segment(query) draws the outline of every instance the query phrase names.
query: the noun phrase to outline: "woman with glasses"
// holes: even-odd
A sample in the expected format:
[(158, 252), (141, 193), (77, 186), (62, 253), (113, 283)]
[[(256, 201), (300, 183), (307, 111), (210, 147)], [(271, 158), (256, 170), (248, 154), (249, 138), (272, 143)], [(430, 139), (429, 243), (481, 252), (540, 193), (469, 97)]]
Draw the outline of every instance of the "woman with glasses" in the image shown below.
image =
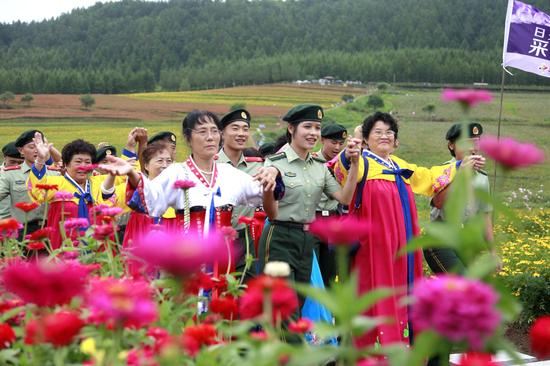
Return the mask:
[[(370, 221), (372, 229), (366, 240), (361, 243), (353, 259), (352, 266), (359, 274), (359, 293), (366, 293), (378, 287), (390, 287), (396, 290), (394, 295), (379, 302), (367, 311), (366, 315), (392, 318), (392, 322), (378, 326), (375, 330), (357, 338), (356, 342), (358, 346), (368, 346), (380, 343), (384, 345), (398, 342), (409, 343), (413, 337), (413, 329), (408, 320), (408, 308), (399, 302), (418, 278), (422, 276), (422, 251), (416, 251), (407, 255), (398, 254), (412, 237), (419, 234), (418, 220), (414, 197), (415, 193), (430, 196), (441, 187), (441, 176), (453, 177), (459, 164), (455, 163), (437, 167), (423, 168), (406, 162), (392, 154), (399, 145), (397, 121), (389, 114), (377, 112), (365, 119), (362, 125), (362, 136), (367, 145), (359, 162), (358, 184), (354, 200), (350, 207), (350, 213)], [(335, 168), (336, 177), (342, 181), (347, 181), (349, 168), (348, 153), (343, 151)], [(354, 139), (358, 144), (362, 140)]]
[(128, 175), (128, 194), (130, 198), (128, 203), (131, 208), (147, 214), (158, 221), (169, 207), (176, 209), (176, 225), (184, 231), (191, 229), (202, 231), (206, 235), (211, 230), (225, 226), (231, 226), (231, 215), (233, 207), (237, 205), (252, 206), (260, 206), (262, 202), (268, 216), (275, 217), (277, 210), (276, 198), (282, 193), (282, 181), (276, 179), (280, 173), (274, 168), (260, 168), (254, 178), (228, 164), (216, 162), (215, 158), (221, 143), (220, 122), (217, 116), (211, 112), (194, 110), (185, 117), (182, 123), (183, 134), (191, 150), (191, 154), (184, 163), (173, 164), (164, 170), (153, 180), (134, 171), (130, 164), (121, 159), (110, 157), (111, 165), (107, 168), (115, 174)]

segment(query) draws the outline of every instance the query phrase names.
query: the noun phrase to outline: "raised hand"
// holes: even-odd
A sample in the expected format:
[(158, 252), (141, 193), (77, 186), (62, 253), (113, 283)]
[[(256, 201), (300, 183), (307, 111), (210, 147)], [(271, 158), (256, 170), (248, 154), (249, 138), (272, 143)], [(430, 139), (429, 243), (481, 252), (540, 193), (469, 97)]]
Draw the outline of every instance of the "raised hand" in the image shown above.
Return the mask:
[(107, 155), (106, 159), (110, 164), (100, 164), (99, 167), (101, 169), (112, 175), (127, 175), (135, 170), (130, 161), (129, 160), (125, 160), (111, 155)]
[(53, 144), (48, 142), (46, 138), (42, 138), (42, 135), (38, 132), (36, 132), (33, 141), (36, 147), (37, 151), (37, 158), (39, 161), (39, 163), (43, 164), (49, 159), (50, 155), (50, 150), (53, 146)]
[(345, 152), (345, 157), (353, 163), (358, 163), (360, 155), (361, 155), (361, 140), (356, 138), (349, 138)]
[(135, 128), (135, 138), (137, 142), (141, 145), (145, 145), (147, 143), (148, 135), (147, 129), (139, 127)]

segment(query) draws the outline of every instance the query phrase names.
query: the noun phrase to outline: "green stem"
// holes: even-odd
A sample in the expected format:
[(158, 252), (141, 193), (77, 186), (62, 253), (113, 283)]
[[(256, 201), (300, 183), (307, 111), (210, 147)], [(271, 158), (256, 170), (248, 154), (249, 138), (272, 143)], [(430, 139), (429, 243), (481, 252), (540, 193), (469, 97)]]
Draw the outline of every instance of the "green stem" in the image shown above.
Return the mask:
[(65, 360), (67, 353), (67, 348), (65, 347), (59, 347), (58, 349), (57, 347), (54, 353), (54, 365), (57, 366), (64, 366), (65, 364)]
[(347, 282), (349, 277), (348, 260), (348, 246), (344, 245), (336, 245), (336, 251), (338, 267), (339, 282), (343, 283)]
[(245, 242), (246, 248), (245, 263), (245, 267), (242, 274), (239, 282), (239, 286), (242, 286), (244, 279), (249, 268), (249, 259), (248, 261), (250, 254), (249, 241), (248, 230), (248, 226), (245, 226)]
[[(43, 227), (45, 226), (48, 212), (48, 206), (49, 202), (47, 201), (45, 201), (45, 204), (43, 216), (41, 226), (41, 228), (45, 228)], [(47, 197), (47, 193), (46, 191), (46, 195)]]

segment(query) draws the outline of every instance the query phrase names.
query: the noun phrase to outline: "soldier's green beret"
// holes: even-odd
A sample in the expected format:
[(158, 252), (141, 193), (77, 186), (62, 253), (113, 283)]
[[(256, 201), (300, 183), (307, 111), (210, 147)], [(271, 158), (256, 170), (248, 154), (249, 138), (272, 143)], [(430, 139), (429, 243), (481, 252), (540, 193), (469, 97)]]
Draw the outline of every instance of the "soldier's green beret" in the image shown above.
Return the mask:
[(330, 124), (323, 126), (323, 127), (321, 131), (321, 137), (330, 139), (339, 140), (344, 140), (348, 137), (347, 131), (345, 127), (339, 124)]
[[(446, 136), (446, 140), (453, 142), (457, 140), (461, 135), (462, 127), (462, 123), (456, 123), (447, 131)], [(472, 122), (467, 124), (468, 134), (469, 138), (473, 138), (481, 136), (483, 132), (483, 128), (480, 123)]]
[(98, 149), (96, 155), (94, 163), (98, 163), (104, 160), (108, 155), (117, 156), (117, 151), (115, 147), (111, 145), (105, 145)]
[(18, 147), (22, 147), (29, 143), (30, 142), (32, 142), (36, 132), (38, 132), (42, 135), (42, 139), (44, 136), (42, 132), (38, 130), (30, 130), (22, 133), (15, 141), (15, 146)]
[(150, 144), (157, 141), (166, 140), (170, 141), (171, 143), (176, 144), (177, 139), (175, 134), (171, 132), (167, 131), (163, 131), (154, 135), (148, 140), (148, 144)]
[(275, 142), (267, 142), (263, 144), (258, 149), (260, 153), (264, 158), (267, 156), (275, 153), (275, 146), (276, 146)]
[(15, 142), (9, 142), (9, 143), (5, 145), (2, 149), (2, 154), (6, 157), (18, 158), (22, 158), (22, 157), (17, 148), (15, 145)]
[(291, 124), (296, 124), (304, 121), (308, 121), (321, 122), (324, 116), (323, 110), (321, 106), (310, 104), (302, 104), (296, 106), (289, 110), (283, 118), (283, 120)]
[(250, 127), (250, 122), (251, 118), (250, 113), (244, 109), (238, 109), (233, 111), (232, 111), (225, 115), (224, 115), (220, 121), (221, 127), (223, 129), (227, 126), (233, 122), (237, 121), (241, 121), (246, 122)]

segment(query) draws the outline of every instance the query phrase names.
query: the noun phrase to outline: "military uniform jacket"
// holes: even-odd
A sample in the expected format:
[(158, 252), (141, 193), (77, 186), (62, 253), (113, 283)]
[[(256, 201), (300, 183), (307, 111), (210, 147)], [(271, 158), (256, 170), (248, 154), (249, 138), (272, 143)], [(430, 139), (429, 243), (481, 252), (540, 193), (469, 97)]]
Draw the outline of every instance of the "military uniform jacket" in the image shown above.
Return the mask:
[[(0, 176), (0, 200), (4, 200), (7, 196), (11, 198), (11, 216), (17, 219), (21, 223), (25, 223), (25, 213), (17, 208), (13, 207), (13, 204), (20, 202), (32, 202), (30, 195), (29, 197), (28, 189), (26, 182), (29, 177), (32, 168), (25, 162), (19, 166), (7, 168)], [(41, 206), (27, 214), (27, 221), (42, 219), (44, 212), (44, 206)], [(48, 169), (46, 171), (46, 176), (58, 176), (59, 172)]]
[(301, 159), (290, 145), (286, 145), (280, 153), (268, 157), (264, 165), (267, 167), (274, 166), (280, 171), (286, 190), (284, 197), (279, 202), (278, 215), (276, 220), (303, 223), (309, 223), (314, 220), (316, 209), (321, 199), (323, 193), (330, 197), (341, 188), (325, 164), (322, 159), (309, 154), (305, 160)]
[[(259, 168), (263, 166), (263, 159), (254, 157), (245, 157), (242, 153), (236, 166), (233, 165), (231, 160), (225, 153), (222, 148), (218, 154), (218, 163), (227, 163), (233, 166), (239, 170), (244, 172), (253, 177), (257, 172)], [(248, 206), (236, 206), (233, 211), (232, 216), (232, 226), (236, 229), (240, 229), (245, 227), (244, 223), (238, 224), (239, 217), (243, 216), (252, 217), (255, 211), (255, 208)]]

